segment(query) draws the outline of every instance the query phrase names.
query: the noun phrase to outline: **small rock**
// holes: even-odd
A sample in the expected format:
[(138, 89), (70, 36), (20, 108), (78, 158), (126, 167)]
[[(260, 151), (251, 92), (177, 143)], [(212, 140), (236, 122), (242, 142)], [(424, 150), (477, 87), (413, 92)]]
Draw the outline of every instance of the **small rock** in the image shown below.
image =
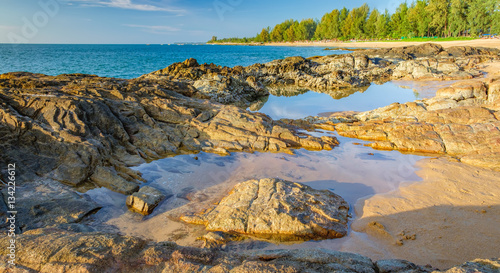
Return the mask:
[(379, 273), (383, 273), (402, 272), (408, 272), (408, 271), (417, 269), (417, 266), (409, 261), (397, 259), (390, 259), (388, 260), (380, 260), (375, 263), (379, 270)]
[(127, 197), (126, 203), (128, 208), (133, 211), (140, 213), (144, 215), (148, 215), (151, 214), (155, 207), (163, 200), (172, 196), (172, 192), (166, 195), (154, 188), (149, 186), (144, 186), (137, 192)]
[(202, 248), (218, 248), (237, 238), (238, 236), (222, 232), (216, 231), (214, 232), (210, 232), (202, 236), (197, 238), (197, 240), (203, 240), (204, 242)]
[(181, 190), (176, 196), (178, 198), (184, 199), (190, 201), (190, 198), (189, 200), (188, 195), (194, 192), (194, 188), (192, 187), (186, 187), (182, 189)]

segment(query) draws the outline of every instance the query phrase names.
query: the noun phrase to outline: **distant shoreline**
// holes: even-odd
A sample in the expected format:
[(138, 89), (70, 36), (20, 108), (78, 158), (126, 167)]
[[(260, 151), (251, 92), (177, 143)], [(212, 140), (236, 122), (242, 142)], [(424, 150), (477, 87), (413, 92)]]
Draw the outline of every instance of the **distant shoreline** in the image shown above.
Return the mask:
[(466, 46), (483, 47), (496, 48), (500, 49), (500, 39), (477, 39), (473, 40), (440, 41), (413, 42), (393, 41), (384, 42), (386, 41), (364, 42), (325, 42), (321, 41), (307, 42), (281, 42), (259, 43), (212, 43), (216, 45), (234, 45), (257, 46), (286, 46), (309, 47), (313, 46), (320, 47), (328, 47), (351, 48), (388, 48), (406, 46), (417, 45), (427, 43), (432, 43), (439, 44), (446, 48), (454, 46)]

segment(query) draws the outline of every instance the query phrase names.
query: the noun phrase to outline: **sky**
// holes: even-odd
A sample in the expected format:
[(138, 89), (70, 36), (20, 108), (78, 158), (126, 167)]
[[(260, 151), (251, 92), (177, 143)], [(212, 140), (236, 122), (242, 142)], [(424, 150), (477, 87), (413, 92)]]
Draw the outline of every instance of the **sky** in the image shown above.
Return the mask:
[(219, 38), (230, 37), (254, 37), (262, 28), (275, 25), (287, 19), (294, 19), (298, 20), (308, 18), (320, 19), (326, 13), (334, 9), (359, 7), (365, 2), (372, 8), (393, 12), (403, 0), (351, 0), (347, 1), (331, 0), (205, 0), (67, 0), (0, 0), (0, 43), (41, 43), (64, 44), (165, 44), (179, 42), (207, 42), (213, 35)]

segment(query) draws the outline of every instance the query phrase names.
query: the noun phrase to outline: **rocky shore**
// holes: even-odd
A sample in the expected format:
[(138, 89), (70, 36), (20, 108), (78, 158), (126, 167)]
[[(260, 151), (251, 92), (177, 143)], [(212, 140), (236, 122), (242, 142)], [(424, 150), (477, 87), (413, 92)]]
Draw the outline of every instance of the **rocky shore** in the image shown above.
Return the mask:
[(500, 76), (483, 80), (467, 81), (461, 81), (453, 84), (449, 87), (438, 90), (436, 97), (402, 104), (396, 103), (371, 111), (355, 114), (334, 114), (329, 117), (309, 118), (305, 123), (308, 127), (312, 122), (314, 127), (324, 129), (337, 131), (339, 135), (373, 141), (370, 146), (376, 149), (392, 149), (407, 152), (434, 154), (445, 154), (459, 158), (464, 163), (500, 171)]
[(478, 64), (499, 59), (499, 49), (460, 47), (444, 48), (435, 44), (423, 44), (425, 45), (388, 49), (377, 49), (360, 51), (350, 54), (308, 58), (292, 57), (263, 64), (256, 64), (246, 67), (237, 66), (233, 68), (223, 67), (212, 64), (205, 64), (199, 65), (195, 59), (189, 59), (182, 63), (176, 63), (164, 69), (142, 76), (141, 78), (172, 81), (181, 84), (191, 84), (202, 94), (217, 102), (244, 105), (249, 105), (258, 97), (268, 94), (268, 88), (290, 86), (297, 88), (305, 88), (319, 92), (326, 92), (333, 95), (336, 91), (342, 94), (347, 89), (358, 88), (370, 85), (373, 82), (383, 82), (402, 79), (413, 80), (438, 80), (469, 79), (483, 75), (477, 68)]
[[(92, 232), (88, 233), (78, 233), (52, 229), (39, 229), (26, 232), (18, 238), (19, 254), (19, 265), (10, 269), (5, 263), (6, 257), (4, 251), (7, 246), (5, 236), (0, 237), (0, 245), (2, 253), (0, 268), (4, 272), (162, 272), (319, 272), (358, 272), (362, 273), (391, 272), (443, 272), (430, 267), (418, 266), (410, 262), (399, 260), (383, 260), (374, 262), (368, 258), (356, 254), (316, 249), (261, 251), (250, 251), (239, 253), (230, 253), (217, 250), (182, 247), (170, 242), (153, 243), (136, 238), (113, 234)], [(458, 272), (497, 272), (500, 265), (500, 259), (478, 259), (444, 271), (449, 273)]]
[[(165, 272), (305, 272), (361, 272), (365, 273), (388, 272), (442, 272), (430, 267), (418, 266), (410, 262), (399, 260), (383, 260), (374, 262), (367, 258), (357, 254), (316, 249), (261, 251), (250, 251), (239, 253), (230, 253), (214, 250), (182, 247), (170, 242), (152, 243), (136, 238), (104, 233), (78, 233), (52, 229), (39, 229), (26, 232), (19, 237), (19, 263), (23, 265), (9, 270), (6, 264), (0, 264), (0, 269), (5, 272)], [(495, 272), (500, 265), (500, 259), (478, 259), (450, 269), (443, 272)], [(6, 241), (3, 236), (0, 245), (3, 251), (6, 247)], [(6, 258), (3, 252), (2, 262)]]
[[(101, 187), (128, 196), (127, 205), (131, 210), (147, 215), (164, 199), (173, 195), (149, 187), (142, 174), (130, 167), (162, 158), (201, 151), (226, 155), (232, 152), (278, 152), (293, 153), (293, 149), (331, 150), (339, 143), (334, 136), (313, 137), (303, 131), (317, 129), (336, 130), (340, 135), (374, 141), (370, 145), (374, 148), (453, 156), (465, 163), (499, 171), (500, 153), (500, 78), (476, 79), (482, 76), (479, 65), (500, 60), (500, 49), (461, 47), (443, 48), (437, 45), (427, 44), (414, 47), (359, 51), (347, 55), (306, 58), (297, 57), (244, 67), (227, 68), (209, 64), (199, 65), (196, 60), (190, 59), (136, 79), (128, 80), (77, 74), (52, 76), (22, 72), (0, 74), (0, 164), (16, 163), (18, 172), (17, 266), (11, 269), (7, 263), (8, 236), (0, 236), (1, 270), (8, 272), (305, 272), (433, 272), (436, 268), (419, 266), (403, 260), (374, 261), (360, 255), (317, 249), (229, 252), (218, 249), (209, 250), (179, 246), (172, 242), (157, 242), (121, 235), (90, 217), (102, 208), (84, 192)], [(234, 191), (204, 213), (183, 217), (184, 221), (206, 225), (208, 230), (268, 237), (287, 235), (311, 238), (334, 238), (347, 234), (348, 204), (339, 196), (329, 191), (317, 192), (306, 186), (289, 182), (270, 179), (239, 184)], [(372, 82), (383, 82), (395, 79), (426, 80), (469, 79), (440, 90), (435, 98), (402, 104), (396, 104), (364, 113), (335, 114), (325, 117), (275, 121), (263, 114), (246, 110), (271, 92), (285, 92), (290, 87), (312, 89), (339, 97), (367, 86)], [(499, 259), (479, 259), (450, 269), (446, 272), (499, 272)], [(0, 202), (0, 215), (7, 215), (6, 202)], [(3, 201), (7, 198), (6, 187), (2, 185)], [(1, 180), (6, 181), (7, 174), (2, 173)]]

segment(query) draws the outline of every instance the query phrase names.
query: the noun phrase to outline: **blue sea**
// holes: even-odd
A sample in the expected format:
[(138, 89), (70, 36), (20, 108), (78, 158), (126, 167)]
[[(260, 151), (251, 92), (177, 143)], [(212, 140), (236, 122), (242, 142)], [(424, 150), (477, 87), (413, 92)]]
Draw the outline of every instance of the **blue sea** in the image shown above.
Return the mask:
[(195, 58), (200, 63), (212, 63), (224, 66), (233, 67), (238, 65), (246, 66), (258, 63), (262, 63), (293, 56), (301, 56), (306, 57), (348, 53), (348, 51), (327, 51), (322, 47), (240, 46), (218, 45), (73, 45), (23, 44), (19, 45), (5, 44), (0, 44), (0, 74), (8, 72), (23, 71), (53, 75), (68, 73), (75, 73), (94, 74), (99, 76), (114, 77), (130, 79), (164, 68), (173, 63), (183, 61), (188, 58)]

